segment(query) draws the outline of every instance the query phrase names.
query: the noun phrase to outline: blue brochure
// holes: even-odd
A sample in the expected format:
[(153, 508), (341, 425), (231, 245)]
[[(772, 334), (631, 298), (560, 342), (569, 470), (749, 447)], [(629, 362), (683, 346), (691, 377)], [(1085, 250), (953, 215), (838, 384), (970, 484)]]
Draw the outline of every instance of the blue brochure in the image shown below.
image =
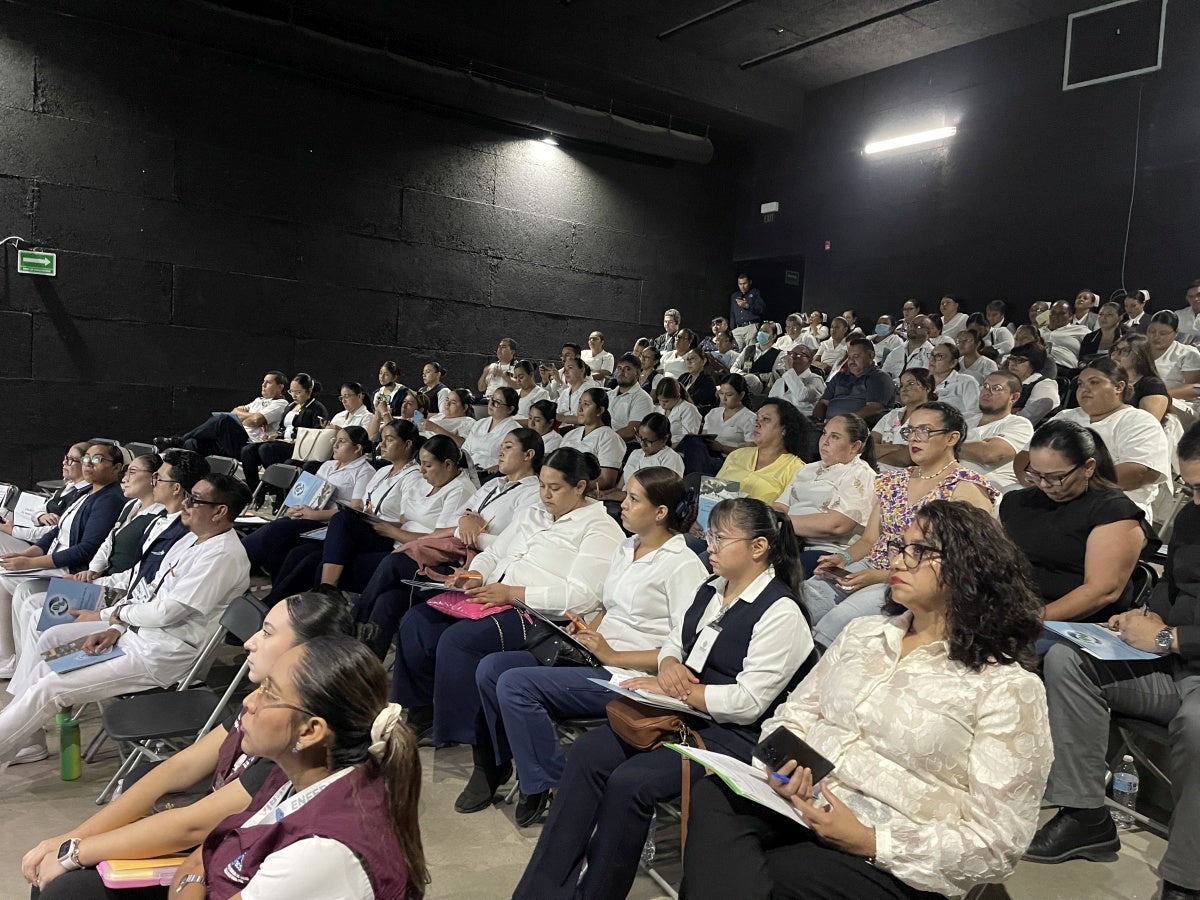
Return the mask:
[(37, 626), (39, 633), (57, 625), (76, 622), (76, 618), (69, 613), (69, 609), (96, 610), (105, 590), (99, 585), (53, 577), (50, 582)]
[(123, 656), (124, 652), (118, 642), (102, 654), (90, 655), (81, 649), (90, 636), (86, 636), (47, 651), (42, 656), (51, 670), (59, 674), (64, 674), (108, 660)]

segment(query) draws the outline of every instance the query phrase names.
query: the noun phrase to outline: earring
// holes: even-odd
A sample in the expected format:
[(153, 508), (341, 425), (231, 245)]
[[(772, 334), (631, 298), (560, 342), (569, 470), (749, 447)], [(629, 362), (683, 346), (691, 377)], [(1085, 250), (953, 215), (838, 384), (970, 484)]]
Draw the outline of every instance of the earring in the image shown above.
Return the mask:
[(295, 746), (292, 748), (291, 752), (294, 754), (299, 754), (301, 747), (298, 741)]

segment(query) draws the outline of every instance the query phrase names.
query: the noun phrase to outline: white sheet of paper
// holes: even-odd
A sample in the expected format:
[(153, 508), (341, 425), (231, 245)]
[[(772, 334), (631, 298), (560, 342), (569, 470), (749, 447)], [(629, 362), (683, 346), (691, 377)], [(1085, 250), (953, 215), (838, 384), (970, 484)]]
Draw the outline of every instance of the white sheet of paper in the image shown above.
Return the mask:
[(736, 794), (793, 819), (808, 828), (807, 823), (801, 814), (792, 804), (776, 793), (769, 784), (767, 773), (731, 756), (691, 747), (668, 743), (666, 746), (694, 760), (713, 772), (725, 782)]
[[(643, 690), (629, 690), (612, 681), (598, 678), (589, 678), (589, 680), (630, 699), (652, 706), (696, 716), (700, 718), (711, 719), (709, 715), (677, 699), (654, 692)], [(637, 677), (646, 677), (644, 672)]]

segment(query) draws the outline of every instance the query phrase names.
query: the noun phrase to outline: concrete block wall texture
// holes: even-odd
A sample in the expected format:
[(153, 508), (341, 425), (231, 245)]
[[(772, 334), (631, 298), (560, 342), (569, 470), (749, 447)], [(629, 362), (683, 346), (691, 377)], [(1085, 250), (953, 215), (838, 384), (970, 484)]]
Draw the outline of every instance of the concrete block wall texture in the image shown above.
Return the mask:
[(0, 230), (58, 251), (58, 277), (18, 276), (11, 246), (0, 257), (0, 391), (6, 426), (0, 430), (0, 479), (25, 483), (56, 475), (64, 447), (94, 434), (137, 440), (189, 428), (210, 411), (250, 400), (265, 370), (308, 371), (323, 383), (326, 406), (337, 409), (337, 383), (352, 379), (373, 387), (380, 361), (396, 358), (415, 386), (424, 362), (436, 358), (449, 368), (452, 385), (472, 385), (500, 336), (517, 337), (522, 355), (555, 358), (564, 339), (584, 343), (589, 329), (600, 327), (614, 353), (661, 331), (661, 311), (677, 306), (693, 324), (725, 310), (732, 279), (733, 181), (729, 166), (687, 167), (548, 146), (523, 137), (224, 52), (67, 16), (27, 3), (0, 3)]

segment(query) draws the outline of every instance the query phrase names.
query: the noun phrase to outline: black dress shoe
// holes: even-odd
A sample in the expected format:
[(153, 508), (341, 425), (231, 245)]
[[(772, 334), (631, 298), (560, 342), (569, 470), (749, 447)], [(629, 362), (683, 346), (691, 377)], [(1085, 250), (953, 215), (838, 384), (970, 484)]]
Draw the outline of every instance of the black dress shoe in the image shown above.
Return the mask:
[(177, 436), (160, 436), (152, 438), (152, 442), (158, 450), (164, 450), (174, 448), (178, 448), (183, 446), (183, 441), (181, 437)]
[(406, 721), (409, 728), (417, 739), (418, 746), (432, 746), (432, 739), (434, 712), (432, 705), (423, 707), (412, 707), (406, 710)]
[(1160, 900), (1197, 900), (1200, 896), (1200, 890), (1193, 890), (1184, 888), (1165, 880), (1164, 879), (1160, 896)]
[(1094, 810), (1060, 809), (1055, 816), (1038, 830), (1023, 858), (1027, 861), (1052, 864), (1072, 859), (1082, 859), (1100, 862), (1114, 861), (1121, 846), (1116, 827), (1106, 809), (1102, 807)]
[(521, 792), (515, 811), (515, 820), (519, 827), (526, 828), (539, 822), (550, 805), (551, 793), (549, 790), (527, 795)]
[(493, 803), (496, 792), (512, 775), (513, 768), (511, 762), (500, 766), (492, 765), (481, 765), (477, 762), (468, 783), (455, 802), (455, 811), (467, 814), (477, 812), (489, 808)]

